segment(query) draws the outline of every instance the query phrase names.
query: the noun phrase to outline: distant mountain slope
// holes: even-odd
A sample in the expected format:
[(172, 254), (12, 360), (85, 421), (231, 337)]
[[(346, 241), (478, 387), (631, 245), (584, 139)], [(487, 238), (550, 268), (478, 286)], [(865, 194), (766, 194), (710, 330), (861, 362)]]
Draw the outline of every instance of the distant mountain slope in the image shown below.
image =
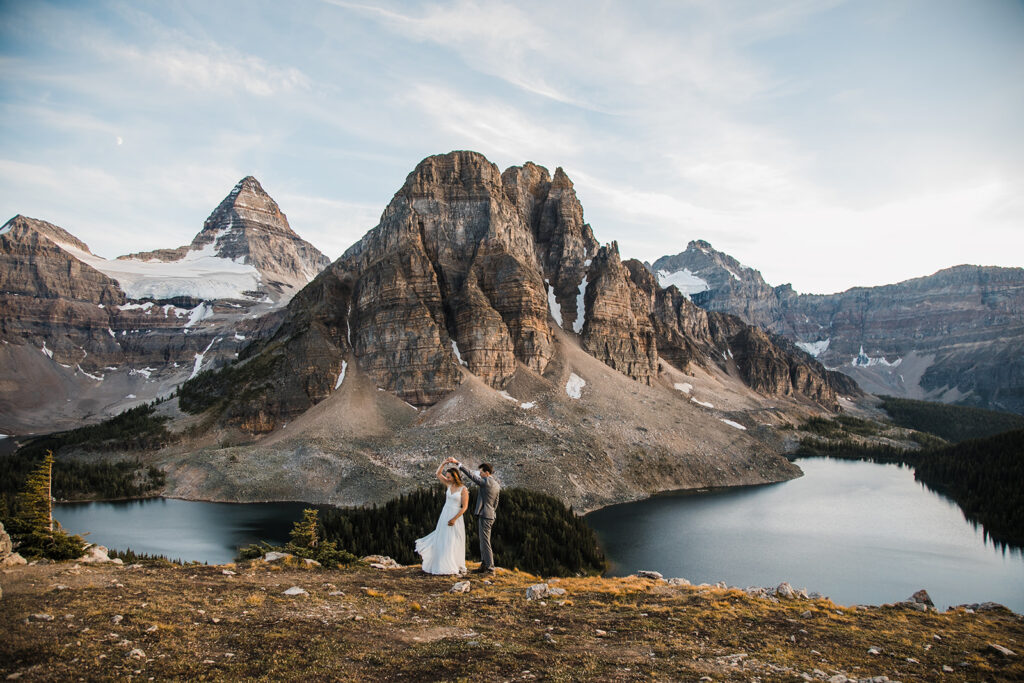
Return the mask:
[(263, 317), (275, 311), (329, 262), (327, 258), (292, 232), (283, 214), (252, 177), (242, 179), (209, 218), (190, 246), (110, 260), (94, 255), (86, 244), (59, 226), (20, 215), (10, 219), (0, 230), (0, 433), (27, 433), (91, 423), (168, 392), (198, 371), (234, 357), (243, 343), (267, 332), (277, 321)]
[(691, 300), (707, 310), (732, 312), (748, 322), (786, 336), (823, 363), (856, 379), (863, 389), (873, 393), (968, 404), (1024, 414), (1024, 269), (961, 265), (931, 275), (881, 287), (860, 287), (829, 295), (798, 294), (788, 285), (770, 287), (756, 270), (743, 266), (704, 241), (694, 241), (680, 254), (660, 258), (649, 266), (663, 284), (683, 278), (690, 282)]

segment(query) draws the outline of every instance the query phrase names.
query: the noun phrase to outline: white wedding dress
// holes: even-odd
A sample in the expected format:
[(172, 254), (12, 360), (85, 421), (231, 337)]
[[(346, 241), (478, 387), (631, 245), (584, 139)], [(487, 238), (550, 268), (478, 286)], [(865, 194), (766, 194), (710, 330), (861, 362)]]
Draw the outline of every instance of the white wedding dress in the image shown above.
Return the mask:
[(435, 530), (426, 536), (415, 541), (415, 551), (422, 557), (422, 568), (425, 573), (443, 575), (466, 574), (466, 534), (463, 515), (450, 527), (447, 522), (458, 513), (462, 505), (462, 495), (464, 488), (460, 486), (455, 491), (447, 490), (445, 504), (440, 514)]

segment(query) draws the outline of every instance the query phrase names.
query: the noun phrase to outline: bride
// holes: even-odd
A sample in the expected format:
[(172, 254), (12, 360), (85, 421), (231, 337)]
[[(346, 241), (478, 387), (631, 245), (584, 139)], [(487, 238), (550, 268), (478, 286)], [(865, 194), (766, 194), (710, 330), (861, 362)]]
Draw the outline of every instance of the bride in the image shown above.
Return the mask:
[(422, 559), (422, 568), (425, 573), (446, 575), (466, 573), (465, 556), (466, 534), (463, 516), (468, 507), (469, 494), (461, 479), (459, 471), (454, 468), (443, 471), (447, 463), (443, 461), (436, 471), (436, 477), (446, 488), (446, 500), (434, 531), (426, 536), (415, 541), (415, 549)]

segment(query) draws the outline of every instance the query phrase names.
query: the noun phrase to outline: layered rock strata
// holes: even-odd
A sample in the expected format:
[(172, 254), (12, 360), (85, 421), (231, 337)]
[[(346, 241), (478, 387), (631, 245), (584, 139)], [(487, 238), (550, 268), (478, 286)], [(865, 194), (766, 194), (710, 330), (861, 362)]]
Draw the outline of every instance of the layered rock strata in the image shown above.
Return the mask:
[(879, 287), (856, 287), (834, 295), (797, 294), (789, 284), (770, 287), (756, 270), (744, 266), (704, 241), (694, 241), (680, 254), (664, 257), (649, 266), (665, 282), (684, 275), (688, 282), (696, 282), (690, 297), (703, 308), (736, 314), (746, 321), (788, 338), (828, 366), (856, 379), (869, 392), (970, 404), (1024, 413), (1024, 269), (960, 265), (928, 276)]
[[(556, 329), (576, 333), (585, 351), (635, 381), (650, 385), (658, 377), (660, 341), (665, 340), (666, 358), (684, 368), (690, 362), (709, 363), (700, 353), (709, 353), (716, 343), (705, 314), (674, 292), (662, 290), (638, 262), (622, 264), (616, 244), (598, 248), (570, 180), (560, 168), (552, 175), (532, 162), (502, 172), (478, 153), (462, 151), (426, 158), (407, 178), (372, 230), (290, 301), (283, 322), (271, 339), (247, 349), (231, 380), (244, 379), (244, 389), (233, 393), (224, 410), (225, 420), (249, 432), (269, 432), (323, 400), (342, 383), (348, 364), (355, 363), (379, 386), (417, 407), (432, 405), (464, 382), (466, 371), (498, 390), (506, 387), (519, 368), (543, 376), (554, 355)], [(777, 378), (755, 382), (760, 391), (808, 397), (831, 409), (836, 399), (819, 366), (806, 375), (790, 371), (793, 380), (783, 388)], [(226, 377), (192, 389), (220, 394), (215, 382), (228, 382)], [(772, 354), (789, 359), (787, 353), (772, 346)], [(752, 368), (748, 376), (760, 380)]]

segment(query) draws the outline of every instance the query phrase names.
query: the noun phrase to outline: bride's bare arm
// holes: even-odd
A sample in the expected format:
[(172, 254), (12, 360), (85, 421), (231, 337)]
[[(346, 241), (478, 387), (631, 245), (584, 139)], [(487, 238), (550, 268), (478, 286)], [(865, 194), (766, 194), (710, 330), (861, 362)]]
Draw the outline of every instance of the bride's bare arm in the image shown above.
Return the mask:
[(469, 496), (468, 489), (462, 486), (461, 507), (459, 511), (448, 523), (449, 526), (453, 526), (458, 519), (467, 511), (469, 502)]
[(435, 473), (437, 478), (443, 485), (448, 486), (452, 483), (451, 478), (444, 475), (442, 471), (447, 463), (443, 461), (438, 467), (436, 473)]

